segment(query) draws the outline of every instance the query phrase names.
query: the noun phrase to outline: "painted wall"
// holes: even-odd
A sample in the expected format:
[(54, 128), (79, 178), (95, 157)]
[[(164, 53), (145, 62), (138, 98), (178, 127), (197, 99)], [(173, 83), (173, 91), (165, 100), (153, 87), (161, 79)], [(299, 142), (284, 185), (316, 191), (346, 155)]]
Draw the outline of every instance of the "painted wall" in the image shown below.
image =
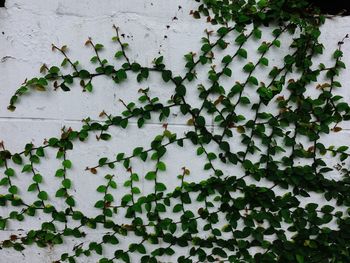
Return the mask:
[[(162, 54), (168, 67), (183, 75), (184, 62), (183, 55), (191, 51), (198, 52), (201, 46), (200, 40), (204, 33), (204, 29), (213, 27), (201, 20), (195, 20), (188, 13), (198, 5), (196, 1), (180, 0), (106, 0), (102, 1), (84, 0), (6, 0), (6, 8), (0, 8), (0, 139), (11, 152), (21, 151), (27, 142), (32, 142), (36, 145), (41, 145), (46, 137), (59, 136), (62, 127), (78, 128), (82, 125), (81, 120), (89, 116), (96, 120), (101, 111), (114, 114), (119, 113), (124, 108), (119, 99), (126, 101), (137, 100), (139, 88), (150, 87), (154, 96), (165, 98), (172, 93), (171, 86), (163, 85), (155, 75), (146, 84), (140, 84), (132, 80), (118, 86), (102, 77), (94, 82), (94, 94), (84, 93), (78, 87), (68, 94), (60, 91), (36, 92), (22, 99), (15, 112), (9, 112), (6, 108), (10, 97), (25, 79), (38, 75), (41, 64), (58, 65), (63, 58), (56, 52), (51, 52), (51, 44), (55, 42), (56, 46), (68, 45), (70, 57), (79, 60), (85, 67), (91, 67), (89, 61), (94, 52), (83, 45), (88, 37), (106, 46), (106, 51), (102, 53), (106, 58), (112, 59), (117, 47), (110, 39), (115, 35), (111, 25), (116, 24), (125, 35), (125, 41), (130, 44), (129, 57), (149, 66), (154, 58)], [(75, 163), (69, 175), (74, 182), (73, 189), (79, 208), (93, 215), (95, 211), (91, 208), (99, 197), (95, 190), (97, 186), (104, 183), (103, 170), (96, 175), (84, 171), (85, 167), (95, 163), (100, 157), (113, 156), (119, 152), (131, 153), (133, 148), (140, 146), (147, 147), (154, 136), (163, 132), (162, 124), (155, 117), (140, 131), (134, 122), (127, 130), (116, 129), (112, 131), (115, 139), (110, 142), (97, 142), (92, 138), (86, 143), (78, 143), (68, 157)], [(181, 173), (181, 168), (186, 167), (191, 170), (191, 181), (200, 181), (211, 174), (202, 172), (203, 159), (196, 156), (196, 148), (185, 144), (186, 150), (174, 147), (166, 157), (168, 172), (161, 178), (170, 188), (179, 185), (177, 175)], [(80, 243), (79, 239), (54, 248), (40, 249), (33, 247), (26, 250), (21, 254), (12, 250), (0, 250), (0, 262), (51, 262), (58, 259), (60, 253)], [(338, 41), (350, 32), (350, 17), (329, 19), (323, 29), (322, 39), (326, 46), (326, 55), (319, 59), (330, 63), (331, 51), (335, 49)], [(59, 164), (53, 151), (48, 153), (47, 161), (36, 168), (44, 177), (43, 187), (53, 196), (60, 183), (53, 175)], [(22, 234), (27, 230), (39, 227), (46, 215), (42, 215), (19, 224), (11, 223), (7, 231), (0, 231), (0, 240), (6, 239), (12, 234)], [(181, 135), (188, 130), (187, 119), (180, 116), (179, 112), (174, 112), (168, 121), (168, 129)], [(348, 144), (350, 127), (348, 123), (340, 133), (330, 135), (324, 140), (335, 145)], [(32, 201), (33, 195), (25, 192), (32, 176), (18, 172), (16, 178), (24, 196)], [(117, 176), (120, 187), (115, 193), (117, 199), (129, 190), (123, 188), (126, 172), (120, 168), (112, 172)], [(350, 77), (348, 69), (339, 79), (345, 86), (337, 92), (349, 100), (350, 96), (349, 82)], [(269, 55), (273, 62), (279, 64), (287, 48), (282, 48)], [(141, 174), (153, 165), (140, 162), (132, 165)], [(99, 240), (102, 229), (87, 232), (87, 240)], [(197, 97), (196, 85), (192, 85), (193, 90), (189, 90), (189, 100), (195, 105)], [(146, 180), (141, 180), (138, 185), (144, 192), (151, 191), (151, 186)], [(344, 62), (348, 63), (350, 52), (350, 43), (346, 42), (344, 46), (345, 57)], [(52, 200), (57, 208), (64, 207), (64, 202), (60, 200)], [(0, 207), (0, 216), (6, 215), (9, 210), (5, 207)], [(82, 262), (95, 262), (94, 257), (82, 258)], [(243, 73), (237, 71), (235, 78), (244, 78)], [(271, 38), (269, 29), (265, 29), (267, 40)], [(228, 87), (234, 81), (229, 78), (225, 83)], [(164, 258), (164, 262), (173, 262), (171, 258)], [(127, 247), (129, 240), (119, 245)], [(287, 43), (291, 38), (286, 36), (283, 40)], [(249, 115), (250, 111), (246, 109), (242, 114)], [(0, 187), (0, 194), (7, 190)], [(208, 116), (207, 124), (213, 123)], [(210, 125), (210, 130), (218, 128)], [(228, 174), (233, 172), (226, 167)], [(248, 44), (254, 49), (254, 43)], [(205, 80), (198, 79), (198, 84)], [(177, 253), (185, 253), (186, 249)], [(254, 60), (254, 55), (248, 59)], [(204, 73), (209, 69), (202, 69)]]

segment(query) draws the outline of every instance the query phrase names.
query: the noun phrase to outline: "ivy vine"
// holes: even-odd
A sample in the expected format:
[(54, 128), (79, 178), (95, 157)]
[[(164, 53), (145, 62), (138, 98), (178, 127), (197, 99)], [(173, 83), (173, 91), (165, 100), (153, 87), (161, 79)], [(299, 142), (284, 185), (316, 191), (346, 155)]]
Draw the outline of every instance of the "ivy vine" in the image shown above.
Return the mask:
[[(51, 88), (68, 92), (79, 84), (84, 92), (94, 92), (94, 79), (104, 76), (114, 81), (116, 87), (134, 76), (139, 83), (146, 82), (151, 74), (160, 75), (164, 83), (173, 85), (173, 94), (168, 98), (152, 97), (152, 88), (136, 89), (140, 94), (138, 101), (121, 102), (126, 109), (120, 113), (101, 112), (101, 122), (86, 118), (81, 129), (64, 128), (60, 137), (47, 139), (42, 145), (26, 144), (22, 152), (14, 153), (0, 144), (1, 190), (0, 205), (11, 209), (10, 214), (0, 216), (0, 229), (5, 229), (13, 221), (22, 221), (45, 213), (50, 219), (42, 223), (40, 228), (31, 230), (21, 237), (13, 235), (0, 243), (0, 248), (11, 248), (20, 251), (33, 244), (41, 247), (60, 245), (70, 237), (84, 242), (61, 255), (56, 262), (76, 262), (93, 253), (98, 255), (100, 263), (120, 262), (161, 262), (165, 256), (176, 256), (179, 263), (196, 262), (326, 262), (343, 263), (350, 262), (350, 177), (346, 162), (350, 154), (347, 145), (336, 146), (322, 144), (322, 135), (340, 132), (342, 123), (350, 119), (350, 107), (336, 91), (342, 86), (336, 79), (344, 67), (342, 47), (348, 36), (338, 42), (331, 65), (314, 65), (315, 58), (329, 58), (319, 40), (325, 17), (305, 0), (202, 0), (197, 10), (192, 10), (191, 15), (198, 19), (204, 18), (216, 28), (216, 32), (207, 30), (202, 40), (201, 50), (184, 55), (186, 74), (179, 76), (167, 67), (163, 56), (155, 58), (150, 68), (128, 58), (128, 47), (116, 26), (113, 41), (119, 46), (114, 58), (121, 63), (121, 67), (102, 57), (105, 46), (90, 39), (85, 43), (94, 51), (90, 61), (97, 66), (93, 73), (69, 57), (67, 46), (51, 48), (63, 55), (61, 66), (41, 66), (43, 75), (26, 81), (12, 96), (8, 109), (14, 111), (20, 98), (35, 90), (45, 91)], [(118, 152), (101, 158), (86, 168), (86, 176), (104, 176), (105, 184), (95, 186), (99, 197), (94, 206), (101, 211), (93, 217), (78, 210), (73, 185), (82, 183), (70, 179), (70, 172), (74, 164), (69, 158), (74, 146), (96, 136), (97, 141), (110, 141), (112, 129), (127, 129), (130, 121), (135, 120), (140, 128), (156, 116), (163, 124), (164, 131), (152, 140), (148, 148), (137, 147), (127, 152)], [(165, 159), (171, 146), (183, 149), (189, 145), (194, 146), (196, 153), (203, 161), (203, 169), (212, 175), (198, 182), (191, 180), (191, 167), (181, 167), (178, 177), (167, 170)], [(48, 151), (54, 151), (61, 164), (55, 171), (55, 178), (62, 183), (53, 197), (45, 190), (48, 179), (35, 167), (46, 160)], [(179, 110), (188, 120), (188, 131), (182, 136), (171, 131), (166, 122), (169, 116)], [(32, 182), (26, 190), (37, 199), (31, 203), (21, 197), (25, 190), (18, 186), (22, 176), (19, 171), (32, 175)], [(103, 228), (105, 232), (100, 240), (85, 244), (86, 230)], [(281, 64), (269, 58), (271, 54), (281, 54), (285, 35), (291, 42)], [(146, 162), (154, 167), (141, 175), (132, 166), (138, 162)], [(188, 102), (188, 91), (197, 88), (199, 105), (195, 107)], [(207, 79), (197, 87), (193, 87), (199, 71), (208, 68)], [(143, 193), (139, 186), (142, 178), (154, 184), (151, 193)], [(124, 169), (125, 182), (122, 187), (114, 175), (118, 166)], [(66, 207), (62, 210), (52, 205), (52, 199), (63, 199)], [(322, 196), (323, 203), (310, 202), (312, 193)], [(333, 168), (323, 156), (330, 156), (340, 164)], [(179, 186), (171, 190), (165, 180), (177, 180)], [(129, 191), (119, 199), (116, 194), (123, 187)], [(118, 245), (121, 239), (131, 240), (126, 248)], [(111, 257), (104, 253), (108, 246), (114, 253)], [(239, 113), (251, 109), (252, 117)], [(241, 72), (236, 76), (235, 71), (243, 62)], [(246, 43), (254, 41), (256, 50)], [(211, 119), (216, 129), (209, 129)], [(257, 54), (258, 58), (253, 61), (248, 60)], [(229, 87), (223, 84), (228, 81), (233, 84)], [(336, 180), (332, 173), (340, 173)], [(184, 255), (178, 251), (188, 251)]]

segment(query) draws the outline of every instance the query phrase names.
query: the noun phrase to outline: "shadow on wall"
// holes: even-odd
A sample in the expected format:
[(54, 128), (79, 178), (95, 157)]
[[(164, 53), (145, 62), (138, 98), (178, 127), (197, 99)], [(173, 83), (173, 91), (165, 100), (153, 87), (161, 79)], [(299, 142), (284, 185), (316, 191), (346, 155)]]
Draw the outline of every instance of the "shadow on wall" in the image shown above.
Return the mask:
[(318, 7), (321, 9), (322, 13), (333, 15), (350, 15), (350, 1), (346, 0), (308, 0), (309, 2)]
[[(315, 6), (319, 7), (324, 14), (337, 15), (350, 15), (350, 1), (344, 0), (308, 0), (309, 2)], [(5, 7), (5, 0), (0, 0), (0, 7)]]

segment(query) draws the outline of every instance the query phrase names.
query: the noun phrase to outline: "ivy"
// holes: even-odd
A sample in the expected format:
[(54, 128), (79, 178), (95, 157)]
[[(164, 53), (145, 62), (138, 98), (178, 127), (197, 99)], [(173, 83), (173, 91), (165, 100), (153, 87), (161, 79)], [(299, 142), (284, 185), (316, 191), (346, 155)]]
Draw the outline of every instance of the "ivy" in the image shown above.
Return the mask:
[[(171, 97), (153, 97), (152, 88), (139, 88), (137, 101), (119, 101), (124, 110), (112, 113), (100, 112), (101, 122), (86, 118), (80, 129), (63, 128), (60, 137), (46, 139), (42, 145), (26, 144), (22, 152), (12, 153), (0, 142), (1, 193), (0, 205), (9, 209), (9, 213), (0, 216), (0, 230), (8, 229), (11, 221), (26, 221), (28, 217), (36, 216), (41, 223), (41, 227), (28, 231), (22, 238), (12, 235), (0, 243), (1, 248), (12, 248), (20, 252), (32, 243), (42, 247), (65, 243), (67, 239), (81, 240), (80, 245), (66, 251), (55, 262), (76, 262), (95, 253), (100, 263), (121, 262), (161, 262), (168, 256), (179, 262), (350, 262), (349, 206), (350, 174), (347, 161), (350, 153), (348, 145), (334, 145), (323, 139), (326, 134), (342, 132), (342, 124), (350, 119), (350, 108), (345, 99), (336, 92), (342, 85), (337, 79), (345, 67), (342, 48), (348, 36), (338, 42), (338, 47), (331, 55), (333, 62), (328, 65), (314, 63), (325, 56), (322, 44), (319, 39), (325, 18), (306, 1), (295, 0), (289, 1), (271, 0), (249, 1), (203, 0), (191, 14), (197, 19), (205, 19), (215, 31), (205, 30), (200, 51), (185, 54), (185, 74), (177, 75), (167, 67), (167, 59), (163, 55), (153, 59), (151, 67), (129, 59), (129, 48), (119, 28), (114, 25), (115, 35), (111, 40), (118, 46), (111, 63), (102, 57), (105, 47), (89, 38), (85, 44), (93, 50), (90, 60), (95, 69), (88, 70), (68, 56), (68, 46), (51, 48), (63, 56), (61, 66), (42, 66), (40, 70), (43, 76), (30, 79), (23, 83), (11, 98), (8, 109), (14, 111), (22, 96), (35, 91), (61, 90), (67, 92), (80, 86), (83, 92), (93, 93), (98, 87), (93, 82), (102, 75), (117, 85), (134, 77), (143, 87), (151, 75), (160, 75), (159, 80), (173, 87)], [(104, 180), (95, 186), (97, 199), (89, 213), (78, 210), (75, 187), (83, 182), (70, 175), (77, 169), (69, 157), (77, 144), (113, 140), (113, 129), (132, 129), (135, 122), (140, 130), (154, 118), (164, 123), (162, 132), (150, 142), (126, 151), (100, 157), (86, 169), (86, 173)], [(180, 168), (177, 176), (173, 174), (174, 159), (168, 162), (166, 158), (175, 147), (182, 152), (190, 146), (202, 162), (202, 170), (211, 176), (205, 177), (186, 167)], [(51, 156), (50, 151), (55, 151), (59, 166), (53, 169), (53, 174), (60, 184), (53, 194), (46, 187), (50, 174), (40, 174), (39, 167)], [(183, 135), (174, 133), (166, 122), (169, 117), (178, 114), (186, 118), (188, 126)], [(22, 189), (16, 185), (22, 174), (32, 177), (26, 191), (35, 198), (27, 201)], [(198, 100), (195, 105), (189, 102), (188, 93), (193, 92), (193, 79), (204, 83), (197, 86)], [(101, 239), (88, 243), (84, 238), (89, 232), (104, 229)], [(147, 172), (137, 172), (138, 162), (147, 164)], [(64, 208), (52, 205), (55, 198), (62, 198)], [(281, 56), (282, 65), (270, 57), (274, 54)], [(197, 72), (208, 68), (206, 80)], [(180, 247), (187, 247), (185, 256), (178, 253)], [(263, 30), (266, 25), (274, 29), (271, 34)], [(143, 181), (151, 191), (147, 192), (140, 186)], [(119, 246), (119, 240), (126, 240), (128, 246)], [(322, 201), (315, 203), (313, 195), (317, 195)], [(325, 156), (337, 164), (332, 166)], [(314, 88), (311, 96), (307, 90)], [(112, 247), (113, 253), (105, 252)], [(177, 179), (177, 188), (172, 186)], [(45, 219), (39, 219), (43, 212)]]

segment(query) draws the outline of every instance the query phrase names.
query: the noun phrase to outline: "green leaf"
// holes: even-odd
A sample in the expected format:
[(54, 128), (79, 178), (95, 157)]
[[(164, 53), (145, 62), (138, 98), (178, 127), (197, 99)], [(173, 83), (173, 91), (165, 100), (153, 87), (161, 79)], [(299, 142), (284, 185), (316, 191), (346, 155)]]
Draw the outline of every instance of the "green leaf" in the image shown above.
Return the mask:
[(343, 56), (343, 52), (340, 50), (336, 50), (333, 55), (334, 59), (337, 59), (342, 57)]
[(220, 143), (220, 149), (221, 149), (226, 152), (229, 152), (230, 151), (230, 147), (229, 143), (223, 141), (223, 142)]
[(58, 169), (55, 174), (56, 177), (63, 177), (65, 175), (65, 171), (62, 169)]
[(6, 228), (6, 224), (7, 220), (5, 219), (0, 218), (0, 230), (4, 230)]
[(92, 92), (93, 88), (93, 86), (91, 82), (88, 82), (85, 87), (85, 88), (88, 92)]
[(242, 45), (245, 41), (246, 43), (247, 38), (243, 33), (239, 35), (235, 40), (235, 41), (238, 45)]
[(22, 162), (22, 157), (18, 154), (14, 154), (12, 157), (12, 161), (17, 164), (20, 165), (21, 165), (23, 161)]
[(146, 254), (146, 250), (144, 246), (145, 245), (139, 244), (136, 248), (137, 251), (142, 254)]
[(148, 172), (145, 177), (145, 179), (150, 180), (154, 180), (156, 177), (156, 173), (152, 171), (150, 172)]
[(11, 177), (15, 175), (15, 173), (14, 169), (10, 168), (7, 168), (5, 171), (5, 175), (9, 176), (10, 177)]
[(196, 119), (196, 124), (200, 127), (204, 127), (206, 123), (205, 118), (202, 116), (198, 116)]
[(110, 140), (111, 136), (110, 134), (104, 133), (100, 135), (100, 139), (105, 141)]
[(28, 187), (27, 191), (30, 192), (37, 190), (37, 185), (38, 184), (34, 183), (32, 184)]
[(176, 94), (181, 97), (186, 95), (186, 87), (184, 85), (180, 85), (176, 87), (175, 90)]
[(165, 163), (161, 162), (158, 162), (157, 164), (157, 168), (161, 171), (165, 171), (166, 170), (166, 166)]
[(238, 50), (237, 53), (239, 56), (246, 59), (248, 55), (248, 54), (246, 50), (241, 48), (241, 49)]
[(241, 97), (240, 103), (241, 102), (243, 104), (250, 104), (250, 101), (248, 97)]
[(103, 208), (105, 206), (105, 202), (101, 200), (100, 200), (96, 202), (94, 206), (96, 208)]
[(90, 73), (86, 70), (80, 70), (79, 73), (79, 77), (82, 79), (86, 79), (90, 78)]
[(342, 146), (338, 148), (337, 151), (340, 152), (344, 152), (350, 148), (347, 146)]
[(335, 208), (329, 205), (326, 205), (322, 207), (321, 210), (323, 213), (332, 213), (330, 212), (334, 211)]
[(107, 187), (104, 185), (100, 185), (97, 189), (98, 192), (102, 193), (106, 192)]
[(269, 47), (267, 43), (262, 43), (258, 49), (258, 50), (260, 53), (264, 53), (268, 51)]
[(128, 194), (126, 195), (124, 195), (122, 199), (122, 202), (126, 203), (126, 204), (132, 200), (132, 195)]
[(35, 181), (37, 183), (41, 183), (43, 179), (41, 175), (39, 174), (35, 174), (33, 177), (33, 181)]
[(18, 193), (18, 189), (17, 186), (13, 185), (11, 186), (10, 186), (8, 190), (9, 192), (10, 193), (14, 195)]
[(228, 68), (224, 68), (223, 70), (223, 74), (224, 74), (229, 77), (233, 76), (232, 75), (232, 70)]
[(304, 256), (297, 254), (296, 253), (296, 258), (298, 263), (304, 263)]
[(213, 249), (212, 252), (214, 255), (217, 255), (223, 258), (227, 258), (227, 253), (221, 248), (216, 247), (216, 248)]
[(43, 191), (40, 191), (38, 195), (38, 198), (42, 200), (48, 200), (48, 196), (47, 192)]
[[(125, 129), (128, 125), (128, 119), (124, 119), (120, 122), (120, 126)], [(110, 139), (110, 137), (111, 137), (108, 133)]]
[(65, 195), (67, 192), (68, 191), (64, 188), (60, 188), (60, 189), (56, 191), (55, 197), (61, 197), (65, 196)]
[(162, 183), (157, 183), (155, 187), (156, 191), (161, 192), (166, 190), (166, 186)]
[(272, 44), (277, 47), (280, 47), (281, 45), (281, 41), (276, 39), (276, 40), (273, 41)]
[(226, 35), (229, 31), (230, 30), (226, 27), (220, 27), (217, 31), (218, 35), (222, 37), (222, 36)]
[(123, 52), (121, 51), (117, 51), (115, 54), (115, 58), (118, 59), (122, 57), (123, 57)]
[(119, 153), (118, 155), (117, 153), (116, 160), (119, 161), (123, 160), (125, 153)]
[(169, 70), (165, 70), (163, 71), (162, 72), (162, 77), (165, 82), (167, 82), (171, 79), (172, 75), (172, 72)]
[(49, 69), (49, 73), (54, 74), (58, 74), (60, 70), (58, 67), (54, 66), (53, 66)]
[(254, 64), (250, 62), (251, 63), (246, 64), (243, 68), (244, 71), (249, 73), (253, 71), (255, 68)]
[(23, 166), (22, 173), (25, 172), (29, 172), (33, 169), (32, 168), (31, 164), (27, 164)]
[(44, 157), (45, 156), (44, 149), (41, 147), (39, 147), (36, 151), (36, 155), (40, 157)]
[(108, 159), (109, 158), (104, 157), (102, 158), (100, 158), (98, 162), (99, 166), (101, 166), (105, 165)]
[(70, 169), (72, 166), (72, 162), (69, 160), (64, 160), (62, 163), (63, 167), (67, 169)]
[(203, 45), (201, 49), (202, 51), (206, 53), (210, 51), (212, 48), (210, 44), (207, 43)]
[(163, 61), (164, 57), (162, 56), (159, 57), (154, 60), (155, 65), (160, 65)]
[(183, 205), (181, 204), (176, 204), (173, 209), (173, 212), (176, 213), (182, 211), (183, 207)]
[(65, 189), (70, 189), (71, 187), (71, 180), (69, 179), (64, 179), (62, 182), (63, 187), (67, 188)]
[(139, 118), (137, 122), (138, 128), (140, 128), (144, 125), (145, 121), (145, 119), (143, 118)]
[(269, 60), (267, 58), (263, 57), (259, 60), (259, 63), (265, 66), (268, 66), (269, 64)]
[(228, 64), (232, 61), (232, 57), (230, 55), (226, 55), (222, 60), (222, 63), (227, 64)]
[(262, 31), (260, 29), (256, 28), (255, 28), (253, 32), (254, 37), (258, 39), (261, 39), (262, 35)]
[(251, 75), (248, 79), (248, 82), (253, 85), (258, 85), (258, 81), (256, 77), (252, 76)]
[(138, 147), (133, 150), (133, 155), (136, 156), (140, 155), (143, 151), (143, 147)]
[(133, 187), (131, 190), (132, 193), (135, 194), (140, 194), (141, 192), (139, 188), (137, 187)]
[(105, 47), (101, 44), (96, 44), (95, 47), (96, 50), (99, 51), (103, 49)]
[(199, 147), (197, 150), (197, 155), (202, 155), (204, 153), (205, 149), (203, 147)]

